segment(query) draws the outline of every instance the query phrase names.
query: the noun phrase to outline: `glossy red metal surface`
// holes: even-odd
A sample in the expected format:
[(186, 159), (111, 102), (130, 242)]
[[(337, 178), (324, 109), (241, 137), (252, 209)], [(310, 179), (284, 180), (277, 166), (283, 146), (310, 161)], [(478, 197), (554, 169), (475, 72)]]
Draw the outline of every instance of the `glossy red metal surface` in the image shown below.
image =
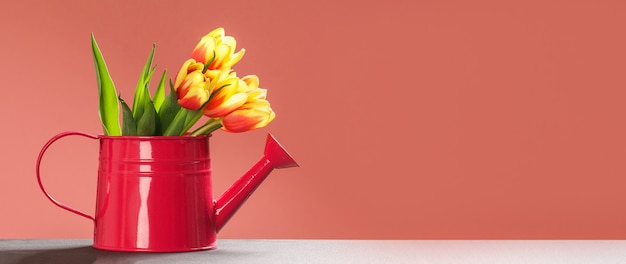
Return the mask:
[(252, 193), (266, 178), (273, 169), (293, 167), (299, 166), (288, 153), (275, 139), (271, 134), (268, 134), (265, 147), (264, 155), (259, 161), (220, 196), (216, 203), (216, 230), (219, 231)]
[(216, 233), (213, 222), (213, 201), (211, 191), (211, 171), (209, 149), (209, 137), (104, 137), (100, 138), (100, 157), (96, 205), (94, 247), (101, 249), (127, 251), (181, 251), (207, 249), (215, 247)]
[[(210, 249), (216, 247), (216, 234), (273, 169), (297, 166), (293, 159), (272, 136), (268, 135), (264, 156), (215, 202), (212, 197), (211, 169), (209, 147), (209, 136), (192, 137), (188, 136), (175, 137), (95, 136), (79, 132), (66, 132), (53, 137), (40, 152), (37, 163), (37, 176), (41, 189), (48, 199), (56, 205), (75, 214), (94, 220), (94, 247), (98, 249), (135, 252), (141, 251), (162, 252), (177, 252)], [(99, 165), (95, 216), (93, 217), (68, 207), (57, 201), (46, 192), (39, 173), (41, 160), (47, 148), (58, 139), (70, 135), (77, 135), (98, 139), (100, 143)]]

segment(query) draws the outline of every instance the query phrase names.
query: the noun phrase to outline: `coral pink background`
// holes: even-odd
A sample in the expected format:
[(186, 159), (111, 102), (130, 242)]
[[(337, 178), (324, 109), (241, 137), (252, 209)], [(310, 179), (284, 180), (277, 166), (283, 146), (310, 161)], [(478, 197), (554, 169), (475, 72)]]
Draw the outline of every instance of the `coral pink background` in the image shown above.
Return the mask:
[[(200, 37), (220, 25), (248, 52), (235, 69), (241, 74), (258, 74), (278, 117), (269, 127), (245, 134), (216, 133), (212, 141), (215, 193), (220, 193), (260, 157), (266, 132), (271, 131), (300, 163), (301, 168), (275, 171), (219, 235), (224, 238), (517, 239), (626, 239), (626, 2), (605, 0), (457, 1), (398, 0), (376, 1), (329, 0), (311, 1), (163, 1), (89, 0), (45, 1), (5, 1), (0, 6), (2, 97), (0, 105), (0, 154), (2, 169), (0, 176), (0, 238), (86, 238), (92, 235), (92, 223), (53, 206), (39, 191), (34, 174), (36, 156), (45, 142), (56, 133), (68, 130), (101, 133), (97, 112), (97, 89), (88, 35), (95, 33), (119, 92), (131, 99), (138, 75), (153, 43), (157, 43), (156, 61), (160, 70), (176, 72)], [(83, 211), (93, 212), (97, 163), (97, 142), (77, 137), (61, 141), (50, 149), (42, 166), (45, 183), (56, 198)]]

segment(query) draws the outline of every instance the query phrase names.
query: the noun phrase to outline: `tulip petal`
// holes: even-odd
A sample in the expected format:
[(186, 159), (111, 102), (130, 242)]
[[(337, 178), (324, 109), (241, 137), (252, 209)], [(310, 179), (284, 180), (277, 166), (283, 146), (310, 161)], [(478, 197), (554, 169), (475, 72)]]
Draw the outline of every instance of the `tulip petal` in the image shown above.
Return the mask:
[[(204, 111), (204, 115), (211, 117), (220, 117), (228, 114), (235, 110), (246, 102), (247, 95), (241, 93), (237, 93), (227, 97), (219, 99), (223, 100), (211, 100), (207, 106)], [(216, 104), (217, 106), (213, 108), (211, 104)]]
[(214, 55), (213, 51), (217, 45), (215, 37), (210, 36), (204, 36), (196, 46), (192, 52), (191, 57), (196, 61), (205, 64), (212, 60)]
[(264, 110), (258, 109), (250, 109), (238, 110), (234, 111), (228, 115), (223, 118), (222, 122), (224, 130), (235, 133), (248, 131), (263, 127), (270, 123), (274, 118), (275, 116), (274, 112), (269, 109), (268, 108), (269, 112)]
[(177, 74), (176, 79), (175, 77), (174, 87), (178, 87), (182, 84), (181, 83), (189, 73), (196, 71), (201, 71), (203, 67), (202, 63), (195, 62), (197, 61), (193, 59), (189, 59), (185, 61)]
[(187, 109), (196, 110), (200, 108), (209, 98), (209, 93), (202, 85), (198, 85), (187, 90), (183, 97), (179, 95), (178, 101), (179, 105)]
[(225, 35), (225, 31), (224, 28), (220, 27), (215, 29), (206, 35), (211, 36), (216, 38), (223, 37)]
[(232, 47), (231, 47), (227, 45), (217, 45), (214, 50), (215, 52), (215, 58), (209, 67), (209, 69), (221, 69), (222, 67), (223, 62), (227, 62), (229, 60), (230, 56), (232, 53)]
[(242, 48), (241, 50), (231, 55), (229, 60), (224, 66), (231, 68), (231, 67), (242, 59), (245, 53), (245, 49)]
[(259, 88), (259, 80), (258, 76), (254, 75), (248, 75), (241, 78), (251, 89), (255, 89)]

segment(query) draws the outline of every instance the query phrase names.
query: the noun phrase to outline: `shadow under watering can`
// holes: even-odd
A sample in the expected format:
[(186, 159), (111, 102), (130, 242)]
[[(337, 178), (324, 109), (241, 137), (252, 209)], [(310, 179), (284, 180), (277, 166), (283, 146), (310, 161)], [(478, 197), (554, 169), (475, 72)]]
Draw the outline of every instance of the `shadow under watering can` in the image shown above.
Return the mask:
[[(52, 203), (66, 210), (94, 221), (94, 248), (105, 250), (135, 252), (179, 252), (212, 249), (216, 247), (216, 235), (243, 203), (266, 178), (273, 169), (285, 168), (298, 166), (296, 162), (271, 134), (268, 134), (263, 157), (217, 199), (213, 200), (209, 143), (210, 136), (98, 136), (73, 131), (58, 134), (49, 140), (44, 146), (38, 156), (36, 169), (37, 179), (41, 190)], [(44, 154), (50, 145), (59, 139), (70, 135), (76, 135), (99, 140), (100, 146), (95, 215), (91, 216), (60, 203), (47, 193), (41, 180), (40, 171), (40, 164)]]

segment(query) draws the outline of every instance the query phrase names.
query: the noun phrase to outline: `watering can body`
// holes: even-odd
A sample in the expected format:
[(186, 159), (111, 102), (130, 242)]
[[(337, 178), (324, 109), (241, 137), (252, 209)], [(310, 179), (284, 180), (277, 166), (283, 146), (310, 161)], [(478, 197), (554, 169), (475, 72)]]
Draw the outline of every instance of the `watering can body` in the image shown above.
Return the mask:
[[(216, 247), (216, 234), (274, 168), (298, 166), (295, 162), (272, 136), (268, 135), (264, 156), (220, 197), (214, 200), (212, 193), (211, 168), (209, 146), (210, 136), (150, 137), (126, 136), (94, 136), (78, 132), (66, 132), (53, 137), (44, 147), (40, 153), (37, 163), (37, 176), (41, 189), (49, 200), (60, 207), (94, 221), (94, 248), (106, 250), (136, 252), (178, 252), (211, 249)], [(100, 146), (95, 214), (91, 216), (73, 209), (57, 201), (46, 192), (40, 176), (40, 162), (47, 148), (58, 139), (71, 135), (79, 135), (99, 140)]]

